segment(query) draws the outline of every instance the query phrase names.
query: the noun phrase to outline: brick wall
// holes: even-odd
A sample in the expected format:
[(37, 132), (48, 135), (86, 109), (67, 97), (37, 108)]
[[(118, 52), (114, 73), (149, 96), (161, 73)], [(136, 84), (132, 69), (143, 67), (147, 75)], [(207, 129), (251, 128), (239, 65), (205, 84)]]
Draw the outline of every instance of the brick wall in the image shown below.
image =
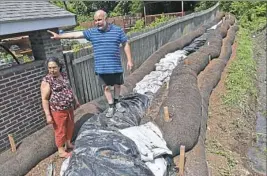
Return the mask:
[(20, 142), (24, 138), (45, 126), (44, 114), (41, 106), (40, 85), (42, 77), (45, 75), (44, 61), (34, 61), (34, 62), (16, 66), (5, 69), (0, 71), (0, 153), (10, 147), (8, 139), (8, 134), (13, 133), (16, 143)]
[[(32, 49), (35, 60), (44, 60), (47, 58), (52, 57), (50, 56), (56, 57), (60, 59), (62, 63), (64, 63), (63, 51), (60, 40), (54, 40), (50, 38), (51, 36), (52, 35), (48, 33), (47, 30), (41, 30), (39, 31), (30, 32), (29, 34), (29, 37), (31, 44)], [(58, 29), (50, 29), (51, 31), (58, 32)]]

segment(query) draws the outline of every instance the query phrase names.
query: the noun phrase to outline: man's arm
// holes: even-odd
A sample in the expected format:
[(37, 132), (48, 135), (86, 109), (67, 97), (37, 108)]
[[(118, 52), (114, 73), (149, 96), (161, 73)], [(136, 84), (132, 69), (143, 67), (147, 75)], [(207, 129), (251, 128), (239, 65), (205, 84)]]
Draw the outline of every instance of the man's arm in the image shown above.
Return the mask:
[(127, 59), (127, 69), (130, 70), (132, 69), (133, 65), (132, 59), (130, 46), (128, 42), (124, 42), (126, 43), (123, 43), (124, 49)]
[(52, 39), (73, 39), (84, 38), (83, 32), (82, 31), (72, 32), (68, 33), (58, 34), (52, 31), (48, 30), (46, 31), (49, 32), (51, 34), (52, 34), (51, 40)]

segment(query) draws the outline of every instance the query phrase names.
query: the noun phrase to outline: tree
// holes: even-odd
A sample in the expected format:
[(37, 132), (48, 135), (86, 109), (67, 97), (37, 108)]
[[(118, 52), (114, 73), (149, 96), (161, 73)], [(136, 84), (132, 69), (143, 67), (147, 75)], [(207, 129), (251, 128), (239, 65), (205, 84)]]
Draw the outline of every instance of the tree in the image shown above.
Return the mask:
[(133, 0), (130, 6), (130, 12), (133, 16), (133, 14), (142, 13), (143, 11), (144, 5), (144, 1), (137, 0)]
[(196, 12), (204, 10), (209, 8), (213, 6), (218, 2), (215, 1), (201, 1), (197, 3), (195, 7), (195, 10)]

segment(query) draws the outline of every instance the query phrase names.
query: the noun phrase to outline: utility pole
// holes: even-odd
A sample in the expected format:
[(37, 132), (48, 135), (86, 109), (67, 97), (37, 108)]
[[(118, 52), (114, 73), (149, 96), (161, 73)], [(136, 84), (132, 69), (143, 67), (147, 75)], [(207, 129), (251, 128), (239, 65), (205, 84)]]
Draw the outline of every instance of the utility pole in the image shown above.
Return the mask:
[(144, 3), (144, 23), (146, 27), (146, 14), (145, 1)]

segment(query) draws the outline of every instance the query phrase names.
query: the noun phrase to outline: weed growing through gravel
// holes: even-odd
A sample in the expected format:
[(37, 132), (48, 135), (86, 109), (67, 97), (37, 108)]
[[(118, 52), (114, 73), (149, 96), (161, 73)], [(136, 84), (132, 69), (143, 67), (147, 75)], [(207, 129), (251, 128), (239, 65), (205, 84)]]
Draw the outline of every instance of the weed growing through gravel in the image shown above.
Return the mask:
[(254, 81), (256, 77), (256, 63), (253, 58), (252, 42), (249, 31), (243, 28), (240, 28), (237, 38), (237, 49), (236, 58), (233, 62), (229, 68), (229, 72), (226, 81), (226, 87), (227, 91), (226, 95), (224, 95), (223, 99), (225, 104), (232, 106), (232, 105), (241, 108), (241, 110), (246, 110), (250, 97), (257, 97), (257, 90)]

